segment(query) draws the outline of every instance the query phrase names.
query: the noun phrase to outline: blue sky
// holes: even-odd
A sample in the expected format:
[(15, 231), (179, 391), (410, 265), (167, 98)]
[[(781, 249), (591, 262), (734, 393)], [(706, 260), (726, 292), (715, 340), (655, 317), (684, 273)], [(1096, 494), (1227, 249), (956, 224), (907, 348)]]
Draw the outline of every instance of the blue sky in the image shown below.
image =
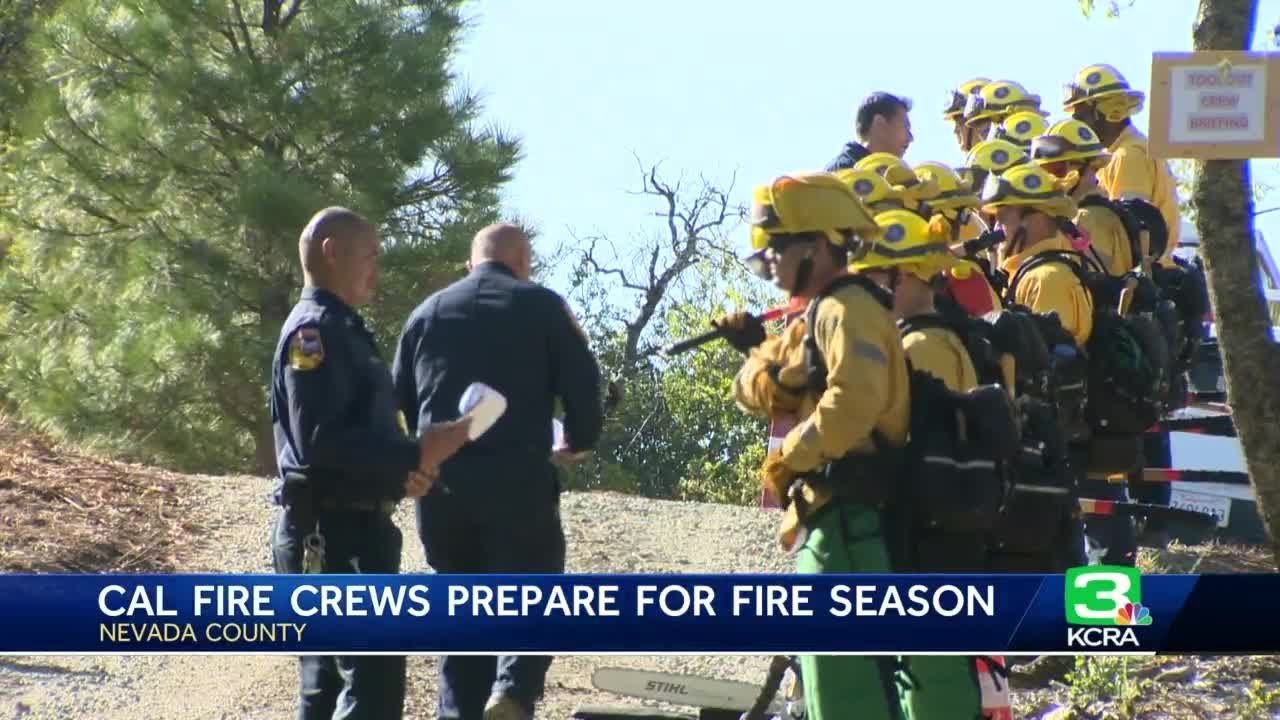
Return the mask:
[[(946, 90), (977, 75), (1017, 80), (1046, 99), (1044, 107), (1059, 118), (1061, 86), (1079, 69), (1094, 62), (1112, 63), (1139, 89), (1149, 89), (1152, 52), (1190, 50), (1196, 0), (1137, 0), (1116, 19), (1082, 17), (1077, 0), (989, 0), (957, 3), (950, 0), (849, 1), (665, 0), (631, 3), (591, 0), (485, 0), (468, 6), (473, 23), (455, 67), (461, 79), (484, 98), (485, 120), (522, 136), (525, 155), (504, 195), (505, 210), (538, 227), (543, 250), (576, 235), (607, 234), (620, 244), (652, 227), (651, 204), (627, 194), (640, 186), (635, 158), (660, 163), (668, 176), (701, 174), (725, 183), (736, 170), (735, 202), (748, 202), (751, 186), (788, 171), (820, 169), (852, 135), (852, 114), (861, 97), (881, 89), (912, 97), (914, 142), (904, 158), (912, 164), (933, 159), (955, 165), (963, 159), (938, 108)], [(1269, 48), (1272, 27), (1280, 20), (1280, 0), (1262, 0), (1256, 48)], [(1276, 161), (1255, 161), (1255, 180), (1277, 187), (1258, 208), (1280, 206), (1280, 178)], [(1280, 233), (1279, 212), (1258, 217), (1258, 227), (1276, 248)], [(746, 249), (746, 231), (740, 228), (734, 238)], [(1146, 131), (1146, 109), (1135, 122)]]

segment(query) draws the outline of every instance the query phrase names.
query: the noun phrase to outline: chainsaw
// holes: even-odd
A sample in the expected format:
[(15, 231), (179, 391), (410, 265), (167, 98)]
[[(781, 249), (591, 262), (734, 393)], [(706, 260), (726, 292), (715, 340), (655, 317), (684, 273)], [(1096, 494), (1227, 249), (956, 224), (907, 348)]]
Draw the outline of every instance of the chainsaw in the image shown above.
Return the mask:
[(704, 710), (739, 713), (747, 713), (754, 710), (761, 719), (794, 720), (800, 717), (791, 713), (783, 699), (776, 697), (778, 684), (768, 683), (765, 691), (772, 690), (774, 697), (766, 697), (762, 692), (760, 686), (745, 682), (708, 678), (699, 676), (638, 669), (605, 667), (596, 669), (592, 676), (592, 685), (600, 690), (626, 696), (659, 701), (674, 705), (695, 707)]

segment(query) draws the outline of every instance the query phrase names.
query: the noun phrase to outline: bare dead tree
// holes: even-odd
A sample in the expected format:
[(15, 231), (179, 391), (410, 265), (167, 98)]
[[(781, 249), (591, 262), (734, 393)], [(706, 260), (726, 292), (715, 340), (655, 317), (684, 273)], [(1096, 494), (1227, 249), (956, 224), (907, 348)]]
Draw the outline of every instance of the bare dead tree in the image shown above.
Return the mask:
[(702, 261), (712, 259), (735, 259), (726, 235), (743, 218), (744, 208), (731, 206), (730, 199), (736, 175), (722, 188), (700, 175), (696, 184), (687, 187), (681, 179), (672, 182), (661, 177), (657, 163), (647, 166), (636, 157), (642, 187), (631, 194), (652, 199), (657, 207), (652, 216), (660, 219), (663, 230), (646, 238), (623, 255), (609, 237), (602, 236), (576, 238), (571, 254), (575, 255), (579, 270), (597, 281), (617, 282), (618, 287), (635, 295), (637, 302), (633, 311), (615, 314), (608, 320), (618, 324), (624, 338), (618, 373), (625, 378), (658, 350), (657, 344), (642, 344), (645, 334), (664, 302), (670, 298), (686, 272)]

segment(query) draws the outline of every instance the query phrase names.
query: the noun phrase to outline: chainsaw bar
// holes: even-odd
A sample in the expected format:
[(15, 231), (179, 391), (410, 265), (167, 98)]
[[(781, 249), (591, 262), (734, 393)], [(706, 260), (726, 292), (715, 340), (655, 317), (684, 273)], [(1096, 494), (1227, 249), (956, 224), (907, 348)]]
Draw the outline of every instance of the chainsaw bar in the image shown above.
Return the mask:
[[(598, 668), (593, 672), (592, 683), (597, 689), (622, 695), (666, 702), (671, 704), (701, 708), (746, 711), (751, 708), (760, 692), (760, 688), (750, 683), (701, 677), (697, 676), (627, 668)], [(769, 712), (781, 712), (782, 704), (776, 697), (769, 706)]]

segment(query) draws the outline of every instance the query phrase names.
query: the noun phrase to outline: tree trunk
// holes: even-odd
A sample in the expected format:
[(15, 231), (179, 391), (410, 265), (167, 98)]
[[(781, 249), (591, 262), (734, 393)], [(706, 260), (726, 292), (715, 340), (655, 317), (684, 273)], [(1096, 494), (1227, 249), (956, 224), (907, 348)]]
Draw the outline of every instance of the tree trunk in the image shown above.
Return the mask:
[[(1211, 160), (1200, 163), (1192, 197), (1199, 212), (1196, 220), (1222, 356), (1230, 406), (1244, 452), (1247, 469), (1256, 493), (1259, 514), (1268, 532), (1274, 556), (1280, 567), (1280, 353), (1270, 339), (1270, 317), (1257, 275), (1258, 259), (1254, 243), (1253, 192), (1248, 161)], [(1194, 30), (1195, 50), (1248, 50), (1251, 45), (1258, 6), (1257, 0), (1200, 0), (1199, 17)]]

